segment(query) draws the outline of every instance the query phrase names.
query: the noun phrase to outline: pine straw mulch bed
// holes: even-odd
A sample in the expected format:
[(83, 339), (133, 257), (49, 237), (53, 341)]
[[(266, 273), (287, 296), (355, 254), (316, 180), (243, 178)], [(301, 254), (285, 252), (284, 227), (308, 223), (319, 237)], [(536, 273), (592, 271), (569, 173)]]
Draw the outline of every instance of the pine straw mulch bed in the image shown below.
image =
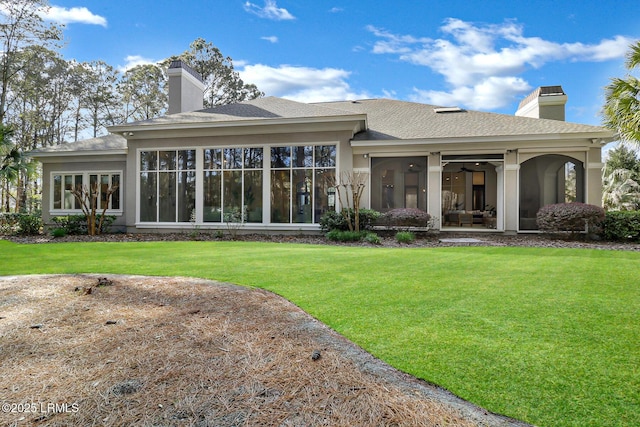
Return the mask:
[(521, 426), (526, 424), (489, 413), (452, 395), (447, 391), (400, 372), (379, 361), (282, 298), (267, 291), (196, 279), (159, 277), (75, 275), (0, 276), (0, 375), (1, 425), (88, 426), (92, 425), (215, 426)]

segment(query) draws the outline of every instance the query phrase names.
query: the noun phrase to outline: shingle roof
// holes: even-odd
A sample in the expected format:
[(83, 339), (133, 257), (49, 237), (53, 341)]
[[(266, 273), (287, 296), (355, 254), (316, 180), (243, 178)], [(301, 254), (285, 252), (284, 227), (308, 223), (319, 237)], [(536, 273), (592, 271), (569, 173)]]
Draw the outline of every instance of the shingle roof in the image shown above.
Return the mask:
[[(375, 99), (318, 103), (302, 103), (275, 97), (265, 97), (249, 101), (221, 106), (197, 111), (174, 114), (148, 120), (136, 122), (110, 128), (115, 133), (129, 129), (160, 126), (164, 128), (198, 126), (212, 123), (233, 124), (258, 120), (263, 121), (287, 119), (304, 119), (352, 117), (356, 115), (366, 116), (368, 129), (356, 134), (353, 139), (357, 141), (380, 140), (422, 140), (455, 138), (510, 137), (529, 136), (533, 138), (554, 135), (582, 135), (591, 133), (610, 138), (614, 134), (602, 127), (560, 121), (457, 109), (443, 109), (447, 112), (435, 112), (438, 106), (386, 99)], [(37, 150), (36, 153), (54, 153), (123, 150), (127, 148), (126, 139), (114, 133), (102, 137)]]
[(37, 149), (30, 152), (37, 157), (40, 154), (45, 154), (50, 153), (61, 154), (73, 152), (78, 153), (99, 151), (103, 152), (108, 151), (120, 152), (127, 149), (127, 140), (122, 136), (115, 134), (108, 134), (103, 136), (54, 146)]
[(228, 122), (245, 121), (261, 119), (276, 119), (309, 118), (345, 116), (347, 112), (316, 104), (302, 103), (275, 97), (265, 97), (249, 101), (217, 106), (212, 108), (168, 115), (148, 120), (129, 123), (122, 126), (146, 126), (180, 124), (193, 124), (215, 122)]
[(372, 99), (368, 100), (332, 102), (319, 104), (351, 113), (367, 113), (369, 129), (356, 135), (354, 140), (417, 139), (465, 138), (496, 136), (538, 135), (607, 132), (603, 127), (572, 123), (554, 120), (532, 118), (467, 110), (438, 113), (434, 110), (441, 107), (431, 105), (386, 99)]

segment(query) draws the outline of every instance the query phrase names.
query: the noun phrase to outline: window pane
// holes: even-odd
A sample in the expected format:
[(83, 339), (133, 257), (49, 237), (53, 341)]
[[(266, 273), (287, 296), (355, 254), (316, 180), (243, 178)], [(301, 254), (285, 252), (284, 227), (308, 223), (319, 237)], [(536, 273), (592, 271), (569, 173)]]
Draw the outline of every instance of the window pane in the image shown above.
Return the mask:
[(111, 196), (111, 208), (114, 209), (120, 209), (120, 175), (118, 174), (114, 174), (111, 179), (112, 179), (111, 183), (112, 187), (116, 189)]
[(176, 170), (176, 152), (172, 150), (173, 151), (159, 151), (159, 170)]
[(100, 209), (108, 208), (108, 202), (109, 202), (108, 198), (109, 182), (109, 175), (101, 175), (100, 186), (99, 191), (100, 205)]
[(204, 149), (204, 169), (222, 169), (222, 159), (221, 161), (222, 149)]
[[(98, 175), (90, 175), (89, 178), (89, 187), (88, 185), (89, 191), (91, 204), (93, 204), (94, 199), (93, 198), (94, 191), (97, 191), (99, 199), (100, 189), (98, 185)], [(101, 209), (100, 205), (96, 198), (96, 204), (95, 209)], [(90, 207), (93, 208), (93, 206)]]
[[(75, 187), (76, 191), (81, 192), (83, 188), (83, 176), (81, 175), (75, 175), (74, 179), (75, 183)], [(81, 203), (76, 197), (72, 195), (74, 199), (74, 208), (76, 209), (80, 209), (82, 208)]]
[(291, 147), (271, 147), (271, 168), (289, 168), (291, 164)]
[(189, 172), (182, 172), (178, 173), (178, 222), (188, 222), (192, 220), (192, 214), (195, 221), (195, 174), (194, 170)]
[(293, 170), (293, 183), (296, 192), (294, 202), (293, 223), (312, 223), (312, 170)]
[[(224, 195), (223, 199), (224, 207), (224, 216), (233, 215), (237, 220), (241, 221), (242, 217), (242, 171), (224, 171), (223, 181)], [(222, 219), (226, 221), (226, 217)]]
[(253, 169), (262, 168), (263, 158), (263, 148), (244, 148), (244, 167), (246, 168)]
[(242, 148), (225, 148), (224, 151), (224, 169), (242, 169)]
[(246, 222), (262, 222), (262, 174), (263, 174), (261, 170), (256, 170), (252, 171), (244, 171), (244, 201), (246, 217)]
[(291, 171), (287, 170), (271, 171), (271, 223), (290, 223), (290, 207)]
[(157, 173), (151, 172), (143, 172), (140, 176), (140, 221), (145, 222), (157, 222)]
[(324, 146), (315, 146), (315, 166), (324, 168), (336, 166), (336, 145), (328, 145)]
[(61, 209), (62, 205), (62, 175), (53, 175), (53, 209)]
[(204, 172), (204, 176), (203, 185), (204, 189), (203, 212), (203, 220), (206, 222), (218, 222), (222, 221), (221, 212), (221, 172), (215, 171)]
[(293, 167), (313, 167), (313, 146), (293, 146)]
[(196, 154), (195, 150), (179, 150), (178, 153), (178, 170), (195, 170), (196, 166)]
[(165, 172), (163, 173), (159, 173), (159, 188), (158, 192), (159, 196), (159, 222), (176, 222), (176, 172)]
[(141, 171), (149, 171), (157, 169), (157, 151), (140, 151), (140, 163), (141, 161), (140, 167)]
[(314, 222), (318, 223), (322, 215), (329, 210), (335, 210), (335, 201), (333, 197), (335, 197), (335, 193), (333, 193), (330, 198), (329, 189), (335, 180), (335, 169), (319, 169), (315, 171), (315, 176), (314, 207), (315, 211)]

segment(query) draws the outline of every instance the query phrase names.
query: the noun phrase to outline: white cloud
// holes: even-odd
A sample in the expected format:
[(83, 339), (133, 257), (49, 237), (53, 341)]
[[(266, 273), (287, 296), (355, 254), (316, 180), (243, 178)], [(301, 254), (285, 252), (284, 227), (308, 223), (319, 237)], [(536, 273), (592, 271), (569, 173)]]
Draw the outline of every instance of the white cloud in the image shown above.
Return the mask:
[(436, 105), (441, 106), (458, 106), (463, 105), (472, 109), (497, 109), (505, 107), (521, 96), (521, 94), (531, 91), (531, 86), (523, 79), (516, 77), (490, 77), (473, 86), (461, 86), (453, 88), (451, 92), (428, 90), (421, 90), (414, 87), (414, 93), (408, 97), (411, 101)]
[(292, 20), (296, 18), (284, 8), (278, 8), (275, 0), (265, 0), (265, 6), (261, 7), (253, 3), (247, 1), (244, 5), (245, 11), (252, 13), (262, 18), (276, 20)]
[(107, 19), (101, 16), (94, 14), (86, 7), (73, 7), (68, 9), (63, 7), (56, 6), (52, 6), (40, 12), (39, 15), (44, 19), (62, 24), (77, 23), (96, 25), (107, 27)]
[(135, 67), (139, 65), (154, 64), (158, 62), (151, 59), (138, 55), (130, 55), (125, 58), (125, 64), (117, 67), (119, 71), (124, 72)]
[(263, 40), (265, 40), (270, 42), (271, 43), (277, 43), (279, 40), (277, 36), (265, 36), (260, 38)]
[(372, 53), (397, 55), (400, 60), (427, 67), (442, 76), (451, 89), (447, 92), (415, 89), (413, 99), (439, 105), (462, 105), (478, 109), (493, 109), (505, 106), (531, 89), (530, 85), (520, 75), (528, 69), (541, 67), (548, 63), (560, 61), (583, 62), (599, 62), (623, 57), (633, 39), (621, 36), (602, 40), (596, 44), (572, 43), (559, 43), (536, 37), (525, 37), (523, 27), (514, 21), (507, 21), (502, 24), (488, 24), (478, 25), (449, 17), (440, 29), (444, 37), (436, 39), (420, 38), (410, 35), (399, 35), (371, 26), (366, 28), (378, 38), (372, 49)]
[(261, 64), (246, 65), (243, 70), (238, 72), (243, 80), (254, 84), (268, 96), (276, 96), (302, 102), (317, 102), (369, 98), (367, 93), (357, 93), (352, 90), (347, 82), (350, 72), (342, 69), (328, 68), (319, 69), (315, 68), (284, 65), (273, 67)]

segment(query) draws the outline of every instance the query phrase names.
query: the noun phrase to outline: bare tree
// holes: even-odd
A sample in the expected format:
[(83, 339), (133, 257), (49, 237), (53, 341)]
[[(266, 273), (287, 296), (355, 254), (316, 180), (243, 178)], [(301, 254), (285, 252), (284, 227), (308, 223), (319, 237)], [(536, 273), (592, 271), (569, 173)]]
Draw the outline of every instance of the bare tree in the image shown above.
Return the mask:
[(368, 179), (368, 173), (354, 172), (343, 171), (340, 175), (330, 176), (327, 177), (328, 185), (335, 188), (339, 203), (341, 212), (347, 223), (350, 231), (360, 232), (359, 216), (361, 199)]
[(91, 184), (91, 190), (85, 185), (75, 187), (70, 191), (78, 201), (85, 216), (86, 215), (88, 235), (96, 235), (101, 233), (106, 211), (108, 208), (112, 194), (118, 189), (118, 185), (109, 186), (103, 196), (106, 201), (102, 207), (102, 212), (98, 223), (96, 225), (97, 217), (97, 208), (99, 192), (98, 181)]

